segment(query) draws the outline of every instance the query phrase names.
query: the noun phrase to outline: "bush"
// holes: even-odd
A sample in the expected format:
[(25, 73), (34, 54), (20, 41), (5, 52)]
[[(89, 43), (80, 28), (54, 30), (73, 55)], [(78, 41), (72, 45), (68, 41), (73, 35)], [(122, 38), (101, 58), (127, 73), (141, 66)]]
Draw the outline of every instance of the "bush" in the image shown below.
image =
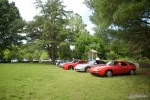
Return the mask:
[(110, 59), (116, 59), (117, 58), (115, 52), (113, 51), (111, 51), (107, 53), (107, 58)]
[(138, 61), (140, 63), (150, 63), (150, 59), (146, 58), (143, 58)]

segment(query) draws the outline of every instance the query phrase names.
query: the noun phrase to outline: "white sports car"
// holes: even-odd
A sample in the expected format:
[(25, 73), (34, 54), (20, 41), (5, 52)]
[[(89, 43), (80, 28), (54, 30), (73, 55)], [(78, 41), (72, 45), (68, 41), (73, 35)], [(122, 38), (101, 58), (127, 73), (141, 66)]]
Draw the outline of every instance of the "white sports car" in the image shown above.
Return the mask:
[(97, 65), (105, 65), (106, 63), (100, 60), (96, 61), (98, 60), (95, 61), (94, 59), (93, 61), (91, 61), (86, 64), (77, 64), (79, 65), (75, 66), (75, 69), (74, 67), (75, 71), (80, 71), (89, 72), (89, 70), (92, 66)]

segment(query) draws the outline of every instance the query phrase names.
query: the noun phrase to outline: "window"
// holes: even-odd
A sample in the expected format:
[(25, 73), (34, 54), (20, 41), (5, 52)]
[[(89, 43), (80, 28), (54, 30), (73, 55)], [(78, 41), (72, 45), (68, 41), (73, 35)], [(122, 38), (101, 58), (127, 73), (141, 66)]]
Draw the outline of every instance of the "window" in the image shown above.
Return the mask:
[(120, 62), (121, 64), (121, 66), (126, 66), (128, 65), (124, 62)]
[(135, 65), (133, 63), (129, 62), (127, 62), (131, 65)]

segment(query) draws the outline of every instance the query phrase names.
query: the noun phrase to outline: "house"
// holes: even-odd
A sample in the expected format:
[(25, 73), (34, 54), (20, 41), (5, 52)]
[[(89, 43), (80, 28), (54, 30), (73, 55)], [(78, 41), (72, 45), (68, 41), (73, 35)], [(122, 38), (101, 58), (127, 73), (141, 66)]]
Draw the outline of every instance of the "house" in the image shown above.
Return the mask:
[(90, 50), (88, 53), (89, 56), (89, 60), (95, 60), (97, 57), (97, 51), (95, 50)]

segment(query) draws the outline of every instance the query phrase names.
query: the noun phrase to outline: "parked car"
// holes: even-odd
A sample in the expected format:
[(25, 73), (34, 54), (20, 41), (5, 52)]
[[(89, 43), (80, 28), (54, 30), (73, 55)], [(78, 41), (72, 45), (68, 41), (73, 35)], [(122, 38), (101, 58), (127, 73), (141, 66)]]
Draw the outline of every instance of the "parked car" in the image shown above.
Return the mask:
[(103, 61), (99, 60), (92, 60), (94, 61), (90, 61), (86, 64), (80, 64), (76, 65), (74, 69), (76, 70), (74, 71), (80, 71), (89, 72), (89, 69), (95, 65), (103, 65), (107, 64)]
[(35, 58), (33, 58), (32, 62), (39, 62), (39, 60)]
[(11, 63), (15, 63), (19, 61), (18, 60), (17, 58), (12, 58), (11, 61)]
[(52, 60), (48, 59), (42, 59), (41, 62), (46, 63), (48, 63)]
[(55, 63), (58, 67), (59, 64), (65, 62), (62, 60), (55, 60)]
[(26, 58), (23, 58), (21, 61), (26, 63), (30, 61)]
[(72, 69), (73, 70), (76, 65), (81, 64), (87, 63), (87, 61), (83, 60), (75, 60), (75, 61), (71, 63), (67, 63), (63, 65), (63, 69), (68, 70)]
[(2, 58), (0, 58), (0, 63), (6, 63), (8, 61), (6, 59)]
[(111, 77), (112, 75), (125, 74), (129, 73), (130, 75), (134, 75), (136, 70), (136, 65), (132, 63), (126, 61), (120, 60), (113, 60), (109, 62), (104, 66), (99, 66), (99, 65), (92, 67), (89, 71), (90, 73), (94, 75), (98, 75), (102, 76)]
[(70, 61), (65, 61), (67, 62), (63, 62), (57, 65), (61, 68), (63, 68), (63, 65), (67, 63), (73, 63)]

